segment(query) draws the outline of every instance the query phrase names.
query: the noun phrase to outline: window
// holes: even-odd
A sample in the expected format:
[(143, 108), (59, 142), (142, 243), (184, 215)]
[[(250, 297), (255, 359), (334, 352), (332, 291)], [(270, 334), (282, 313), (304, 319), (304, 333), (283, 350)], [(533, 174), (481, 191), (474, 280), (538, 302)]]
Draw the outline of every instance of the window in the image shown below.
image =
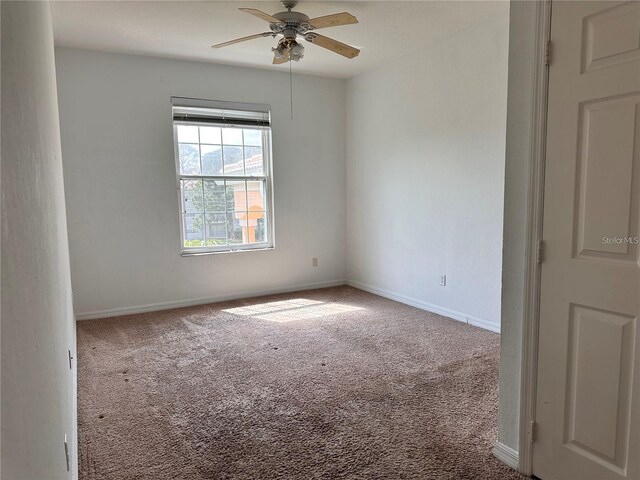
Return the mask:
[(273, 244), (273, 227), (271, 189), (271, 135), (269, 106), (189, 99), (173, 97), (172, 102), (176, 167), (180, 204), (182, 254), (191, 254), (271, 248)]

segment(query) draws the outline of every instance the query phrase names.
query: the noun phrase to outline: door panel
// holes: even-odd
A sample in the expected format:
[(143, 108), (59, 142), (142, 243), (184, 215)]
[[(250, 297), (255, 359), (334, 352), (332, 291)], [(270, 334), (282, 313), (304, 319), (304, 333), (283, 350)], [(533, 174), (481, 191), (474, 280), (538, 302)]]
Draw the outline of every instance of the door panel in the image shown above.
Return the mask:
[(625, 467), (628, 450), (628, 435), (630, 415), (630, 406), (636, 324), (636, 318), (583, 306), (572, 305), (570, 315), (567, 396), (567, 410), (565, 438), (568, 446), (579, 454), (597, 461), (616, 471), (620, 471)]
[(638, 190), (632, 184), (634, 170), (638, 169), (638, 160), (636, 139), (638, 138), (640, 94), (624, 95), (626, 96), (592, 100), (580, 106), (578, 178), (578, 221), (576, 234), (578, 250), (577, 255), (584, 258), (592, 257), (636, 261), (638, 248), (632, 242), (611, 240), (603, 241), (603, 232), (614, 233), (621, 237), (630, 237), (633, 230), (637, 232), (638, 202), (632, 194)]
[(556, 2), (552, 6), (552, 61), (549, 72), (549, 98), (544, 213), (545, 260), (542, 265), (536, 412), (537, 432), (533, 455), (533, 473), (544, 480), (597, 480), (640, 479), (640, 339), (637, 331), (640, 312), (640, 247), (638, 243), (640, 210), (640, 2)]
[(617, 6), (610, 6), (584, 17), (583, 37), (584, 41), (582, 50), (583, 66), (582, 73), (590, 69), (609, 67), (619, 63), (640, 59), (640, 2), (628, 2)]

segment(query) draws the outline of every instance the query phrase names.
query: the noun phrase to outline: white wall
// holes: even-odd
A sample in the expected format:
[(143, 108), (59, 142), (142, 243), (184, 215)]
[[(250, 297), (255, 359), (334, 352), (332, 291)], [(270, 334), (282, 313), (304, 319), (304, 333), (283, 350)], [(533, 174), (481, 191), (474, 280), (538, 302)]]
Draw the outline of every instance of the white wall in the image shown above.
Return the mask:
[(75, 446), (75, 369), (69, 369), (68, 350), (75, 351), (75, 327), (73, 319), (56, 89), (52, 28), (48, 2), (1, 2), (1, 91), (2, 197), (1, 342), (2, 380), (1, 407), (2, 478), (7, 480), (24, 479), (69, 479), (73, 472), (67, 472), (64, 450), (64, 435), (68, 435), (73, 463)]
[(530, 169), (532, 117), (534, 102), (534, 83), (536, 8), (535, 2), (511, 1), (510, 13), (508, 96), (507, 117), (508, 121), (506, 147), (504, 229), (502, 311), (501, 322), (501, 347), (499, 415), (499, 442), (518, 452), (519, 448), (520, 381), (524, 296), (526, 216)]
[[(351, 284), (406, 302), (498, 330), (500, 318), (501, 266), (508, 32), (508, 3), (486, 4), (493, 14), (470, 26), (400, 58), (392, 63), (348, 81), (347, 168), (348, 277)], [(447, 274), (447, 287), (439, 286), (440, 274)]]
[[(195, 299), (212, 300), (280, 290), (345, 282), (345, 80), (294, 75), (294, 120), (289, 119), (289, 84), (288, 73), (137, 56), (59, 49), (56, 53), (73, 288), (78, 317), (105, 316), (147, 305), (175, 305)], [(170, 96), (272, 104), (276, 250), (181, 258)], [(319, 267), (312, 268), (312, 257), (319, 257)]]

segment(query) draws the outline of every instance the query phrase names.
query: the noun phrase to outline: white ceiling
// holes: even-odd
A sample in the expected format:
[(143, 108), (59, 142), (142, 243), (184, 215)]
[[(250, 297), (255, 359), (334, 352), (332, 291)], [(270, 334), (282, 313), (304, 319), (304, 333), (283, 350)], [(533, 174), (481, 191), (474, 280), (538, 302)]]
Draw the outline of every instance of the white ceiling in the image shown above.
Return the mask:
[[(268, 23), (238, 10), (239, 7), (257, 8), (270, 14), (285, 10), (278, 1), (56, 1), (52, 3), (52, 10), (56, 45), (103, 51), (128, 53), (275, 69), (288, 71), (288, 65), (271, 66), (272, 57), (271, 48), (277, 41), (269, 36), (216, 50), (209, 48), (213, 44), (269, 30)], [(357, 58), (350, 60), (321, 48), (305, 42), (305, 58), (292, 65), (295, 72), (346, 78), (386, 63), (498, 11), (500, 2), (473, 1), (301, 1), (295, 9), (312, 17), (347, 11), (358, 17), (359, 24), (322, 29), (321, 33), (360, 48), (361, 52)]]

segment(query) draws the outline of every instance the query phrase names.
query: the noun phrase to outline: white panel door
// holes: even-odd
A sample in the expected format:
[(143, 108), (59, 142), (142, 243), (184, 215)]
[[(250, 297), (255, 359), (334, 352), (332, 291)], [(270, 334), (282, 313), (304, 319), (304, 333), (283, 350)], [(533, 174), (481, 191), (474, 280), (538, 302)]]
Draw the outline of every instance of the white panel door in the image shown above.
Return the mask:
[(551, 53), (546, 168), (545, 172), (544, 255), (542, 270), (536, 415), (536, 437), (533, 455), (533, 473), (544, 480), (595, 480), (640, 479), (640, 333), (637, 328), (640, 311), (640, 248), (638, 244), (640, 205), (640, 2), (571, 2), (557, 1), (552, 4)]

